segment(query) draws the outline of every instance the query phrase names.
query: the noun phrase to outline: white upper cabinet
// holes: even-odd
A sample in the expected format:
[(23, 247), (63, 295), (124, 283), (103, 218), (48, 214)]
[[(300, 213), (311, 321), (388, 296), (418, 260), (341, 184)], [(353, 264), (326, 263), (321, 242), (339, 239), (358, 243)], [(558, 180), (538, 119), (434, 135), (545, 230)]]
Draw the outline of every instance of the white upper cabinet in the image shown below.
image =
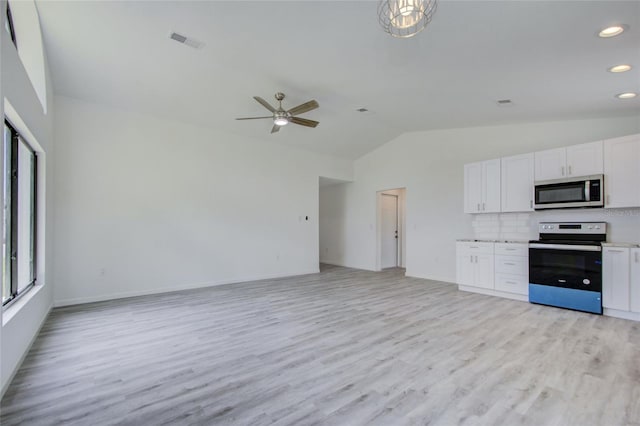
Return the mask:
[(470, 164), (465, 164), (464, 169), (464, 213), (477, 213), (481, 212), (482, 194), (482, 163), (472, 163)]
[(500, 212), (500, 179), (501, 167), (499, 159), (467, 164), (464, 167), (464, 209), (465, 213), (491, 213)]
[(502, 212), (518, 212), (533, 211), (534, 160), (534, 153), (501, 158), (501, 202)]
[(538, 181), (603, 174), (603, 141), (598, 141), (589, 143), (570, 146), (565, 148), (560, 148), (542, 151), (535, 153), (535, 180)]
[(501, 164), (500, 159), (496, 159), (483, 162), (483, 212), (487, 213), (494, 212), (501, 212), (501, 198), (500, 194), (501, 186)]
[(559, 149), (554, 149), (537, 152), (535, 154), (535, 180), (539, 181), (555, 179), (561, 178), (566, 176), (566, 148), (557, 148)]
[(640, 207), (640, 134), (605, 140), (604, 143), (605, 207), (613, 208), (622, 207)]
[(576, 176), (576, 177), (600, 174), (603, 174), (603, 142), (601, 141), (594, 142), (570, 146), (566, 148), (567, 152), (566, 158), (567, 160), (567, 171), (568, 177)]

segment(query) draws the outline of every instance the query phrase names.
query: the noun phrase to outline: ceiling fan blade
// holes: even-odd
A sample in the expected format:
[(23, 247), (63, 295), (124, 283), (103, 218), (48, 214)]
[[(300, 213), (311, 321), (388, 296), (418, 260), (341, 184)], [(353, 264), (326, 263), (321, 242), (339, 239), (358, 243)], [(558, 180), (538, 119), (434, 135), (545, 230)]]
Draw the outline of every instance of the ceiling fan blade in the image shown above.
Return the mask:
[(274, 124), (273, 129), (272, 127), (271, 133), (275, 133), (279, 131), (281, 126), (279, 126)]
[(269, 103), (262, 98), (257, 96), (254, 96), (253, 98), (267, 109), (272, 112), (275, 113), (276, 111), (276, 109), (272, 107)]
[(292, 115), (296, 115), (304, 113), (310, 111), (319, 107), (319, 103), (315, 100), (311, 100), (307, 102), (292, 108), (287, 112), (291, 114)]
[(261, 119), (265, 119), (270, 118), (268, 119), (273, 119), (273, 116), (265, 116), (263, 117), (250, 117), (236, 118), (236, 120), (246, 120)]
[(288, 120), (292, 123), (293, 123), (304, 126), (311, 127), (315, 128), (319, 123), (320, 122), (312, 120), (296, 117), (292, 117)]

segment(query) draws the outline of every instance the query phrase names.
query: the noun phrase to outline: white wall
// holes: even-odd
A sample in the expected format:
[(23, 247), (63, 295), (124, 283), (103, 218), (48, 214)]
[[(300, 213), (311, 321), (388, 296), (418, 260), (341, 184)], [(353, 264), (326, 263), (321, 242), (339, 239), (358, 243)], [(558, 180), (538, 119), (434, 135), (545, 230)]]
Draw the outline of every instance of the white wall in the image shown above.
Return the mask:
[[(636, 117), (619, 118), (583, 120), (455, 129), (406, 133), (354, 162), (354, 182), (321, 188), (321, 211), (332, 221), (322, 226), (334, 232), (324, 236), (322, 242), (327, 249), (322, 258), (330, 263), (371, 270), (375, 270), (375, 257), (376, 191), (391, 188), (407, 188), (407, 212), (406, 259), (407, 275), (455, 282), (455, 239), (473, 237), (472, 216), (463, 214), (463, 164), (472, 162), (631, 134), (640, 132), (640, 120)], [(582, 212), (576, 217), (594, 220), (599, 216), (611, 223), (611, 239), (630, 240), (623, 235), (630, 233), (639, 242), (640, 216), (632, 212), (618, 213), (601, 210), (598, 212)], [(530, 222), (532, 227), (542, 218), (549, 220), (555, 213), (533, 213)], [(574, 216), (567, 211), (556, 215), (561, 219)]]
[(320, 175), (338, 179), (351, 179), (352, 162), (291, 149), (272, 143), (247, 139), (206, 129), (57, 96), (55, 109), (56, 163), (56, 226), (55, 303), (61, 305), (225, 283), (316, 272), (318, 268), (318, 181)]
[[(52, 285), (52, 237), (53, 233), (52, 220), (52, 192), (53, 162), (50, 154), (53, 148), (52, 106), (50, 102), (47, 108), (48, 114), (44, 114), (42, 106), (23, 65), (10, 39), (4, 32), (5, 2), (0, 2), (3, 18), (1, 48), (1, 82), (7, 116), (22, 134), (38, 149), (39, 162), (38, 226), (40, 230), (38, 237), (38, 245), (37, 286), (3, 312), (2, 319), (0, 384), (3, 394), (51, 308), (53, 296)], [(51, 100), (51, 85), (49, 72), (45, 54), (44, 62), (48, 93), (47, 99)]]

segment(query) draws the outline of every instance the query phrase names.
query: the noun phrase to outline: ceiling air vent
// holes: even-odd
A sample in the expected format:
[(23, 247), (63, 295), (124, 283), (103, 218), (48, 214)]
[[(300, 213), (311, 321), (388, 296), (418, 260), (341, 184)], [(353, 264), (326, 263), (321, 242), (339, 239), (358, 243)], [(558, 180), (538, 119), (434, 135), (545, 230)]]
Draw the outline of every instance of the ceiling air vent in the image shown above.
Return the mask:
[(175, 32), (170, 33), (170, 39), (174, 40), (178, 42), (189, 46), (197, 49), (203, 46), (203, 43)]

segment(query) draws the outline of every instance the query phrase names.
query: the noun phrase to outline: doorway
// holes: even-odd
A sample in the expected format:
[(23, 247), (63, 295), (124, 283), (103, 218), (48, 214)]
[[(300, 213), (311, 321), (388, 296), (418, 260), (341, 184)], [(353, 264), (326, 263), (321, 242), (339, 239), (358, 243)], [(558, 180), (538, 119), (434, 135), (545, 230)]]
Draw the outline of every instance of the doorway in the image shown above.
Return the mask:
[(404, 188), (399, 188), (381, 191), (377, 193), (378, 204), (377, 221), (377, 270), (401, 267), (405, 267), (405, 255), (406, 251), (405, 238), (405, 206), (406, 192)]
[(397, 267), (399, 265), (398, 260), (399, 249), (398, 244), (398, 196), (396, 195), (383, 193), (381, 202), (381, 269)]

